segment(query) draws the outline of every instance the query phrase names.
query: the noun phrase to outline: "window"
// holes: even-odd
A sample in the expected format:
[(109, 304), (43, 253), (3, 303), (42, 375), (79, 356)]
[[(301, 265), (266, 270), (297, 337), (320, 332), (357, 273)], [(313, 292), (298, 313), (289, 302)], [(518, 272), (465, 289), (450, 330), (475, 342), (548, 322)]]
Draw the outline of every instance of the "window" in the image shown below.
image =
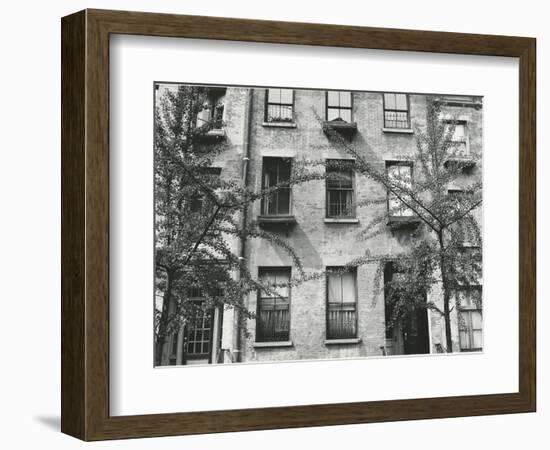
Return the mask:
[(334, 268), (327, 268), (327, 339), (348, 339), (357, 337), (356, 293), (356, 270), (350, 270), (346, 271), (345, 268)]
[(327, 173), (326, 184), (326, 213), (328, 218), (351, 218), (355, 216), (354, 199), (354, 179), (353, 162), (344, 160), (328, 160), (326, 169)]
[[(452, 146), (448, 150), (450, 154), (460, 157), (468, 156), (469, 152), (469, 148), (467, 134), (467, 126), (466, 122), (459, 122), (454, 124), (454, 129), (453, 133), (451, 137)], [(447, 126), (451, 126), (450, 122)]]
[(290, 179), (291, 169), (291, 161), (289, 158), (267, 157), (263, 157), (262, 190), (270, 190), (262, 199), (262, 215), (290, 215), (291, 189), (288, 183)]
[(290, 296), (290, 286), (289, 286), (291, 271), (290, 267), (282, 267), (280, 268), (260, 268), (259, 273), (260, 279), (264, 285), (269, 286), (269, 292), (260, 291), (258, 295), (258, 304), (256, 322), (256, 342), (266, 342), (289, 341), (290, 321), (290, 310), (289, 306)]
[(186, 356), (188, 359), (197, 358), (208, 358), (210, 354), (212, 325), (212, 316), (210, 311), (202, 311), (195, 316), (187, 328), (187, 351)]
[(481, 287), (459, 291), (457, 300), (458, 306), (459, 333), (460, 347), (461, 351), (481, 351), (483, 346), (482, 308), (481, 307)]
[(412, 188), (412, 165), (409, 163), (392, 163), (387, 165), (387, 171), (388, 179), (395, 192), (388, 191), (388, 214), (392, 217), (408, 217), (413, 216), (413, 211), (402, 201), (407, 199), (407, 191)]
[(267, 89), (266, 94), (266, 100), (265, 121), (270, 123), (277, 122), (292, 122), (294, 117), (293, 112), (294, 93), (292, 89)]
[(329, 121), (337, 121), (352, 122), (352, 96), (350, 91), (327, 91), (326, 98), (326, 119)]
[(405, 129), (410, 129), (409, 105), (408, 94), (384, 93), (384, 128)]
[(193, 304), (193, 315), (188, 320), (186, 326), (184, 347), (186, 359), (198, 359), (209, 358), (210, 354), (212, 341), (213, 315), (211, 310), (206, 309), (200, 289), (190, 289), (188, 294), (190, 300)]
[(197, 127), (208, 126), (208, 129), (217, 130), (221, 130), (223, 126), (224, 109), (226, 93), (226, 88), (211, 88), (208, 92), (204, 105), (201, 111), (199, 111), (197, 118)]

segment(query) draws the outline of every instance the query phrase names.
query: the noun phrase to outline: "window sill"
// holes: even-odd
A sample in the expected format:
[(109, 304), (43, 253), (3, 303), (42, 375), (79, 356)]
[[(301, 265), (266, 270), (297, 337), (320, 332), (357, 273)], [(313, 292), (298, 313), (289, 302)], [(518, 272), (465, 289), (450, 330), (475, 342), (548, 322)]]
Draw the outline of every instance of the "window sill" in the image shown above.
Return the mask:
[(203, 142), (216, 141), (222, 140), (226, 137), (224, 129), (212, 129), (203, 134), (198, 136), (198, 140)]
[(477, 109), (481, 109), (482, 105), (482, 101), (474, 97), (469, 97), (471, 98), (466, 97), (462, 98), (458, 97), (455, 98), (442, 96), (440, 97), (436, 97), (435, 100), (438, 103), (449, 106), (470, 107)]
[(296, 126), (297, 126), (295, 122), (263, 122), (262, 125), (264, 127), (284, 128), (296, 128)]
[(328, 224), (354, 224), (359, 223), (359, 219), (355, 218), (324, 218), (324, 222)]
[(419, 226), (422, 220), (416, 216), (389, 216), (387, 221), (387, 225), (394, 228), (404, 228), (415, 227)]
[(385, 133), (407, 134), (413, 134), (414, 132), (415, 131), (409, 128), (389, 128), (383, 127), (382, 130)]
[(261, 215), (257, 216), (257, 220), (260, 226), (273, 226), (280, 225), (291, 226), (297, 223), (294, 215)]
[(457, 168), (466, 169), (470, 168), (476, 165), (476, 161), (474, 159), (467, 157), (451, 157), (446, 160), (444, 164), (445, 167), (452, 166)]
[(323, 131), (327, 134), (329, 134), (329, 130), (333, 130), (350, 139), (352, 138), (357, 131), (357, 122), (349, 122), (334, 120), (332, 121), (323, 121)]
[(255, 347), (253, 348), (272, 348), (285, 347), (289, 347), (293, 346), (293, 342), (291, 341), (277, 341), (275, 342), (254, 342), (253, 346)]
[(326, 345), (340, 345), (357, 344), (361, 343), (361, 339), (359, 338), (348, 338), (346, 339), (328, 339), (324, 341), (325, 346)]

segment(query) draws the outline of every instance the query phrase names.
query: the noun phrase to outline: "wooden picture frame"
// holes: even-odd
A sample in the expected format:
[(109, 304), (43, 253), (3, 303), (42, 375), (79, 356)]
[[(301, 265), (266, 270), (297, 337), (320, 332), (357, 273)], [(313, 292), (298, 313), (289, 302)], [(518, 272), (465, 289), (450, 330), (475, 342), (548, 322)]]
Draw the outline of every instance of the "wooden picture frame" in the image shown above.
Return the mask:
[[(536, 403), (536, 165), (535, 156), (536, 136), (535, 113), (536, 40), (532, 38), (281, 22), (99, 10), (86, 10), (62, 18), (62, 389), (62, 407), (61, 428), (64, 433), (86, 440), (130, 438), (346, 424), (525, 412), (535, 411)], [(519, 391), (515, 393), (298, 406), (131, 416), (109, 416), (109, 35), (117, 34), (193, 38), (408, 51), (515, 57), (519, 58), (519, 172)]]

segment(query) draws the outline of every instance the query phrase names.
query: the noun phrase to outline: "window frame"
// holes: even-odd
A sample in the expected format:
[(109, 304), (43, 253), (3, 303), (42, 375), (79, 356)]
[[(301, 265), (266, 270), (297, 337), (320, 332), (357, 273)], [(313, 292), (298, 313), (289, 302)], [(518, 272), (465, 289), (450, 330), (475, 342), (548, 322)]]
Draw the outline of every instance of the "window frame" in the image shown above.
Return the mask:
[[(458, 339), (460, 352), (478, 352), (483, 351), (483, 345), (480, 347), (474, 347), (473, 344), (474, 341), (473, 336), (474, 331), (481, 331), (482, 339), (483, 342), (483, 307), (477, 304), (463, 305), (458, 306), (457, 303)], [(461, 335), (461, 326), (461, 320), (465, 321), (470, 346), (464, 349)], [(473, 329), (472, 313), (479, 313), (481, 320), (481, 329)], [(480, 295), (482, 295), (482, 286), (475, 285), (467, 288), (461, 289), (458, 291), (479, 291)]]
[[(285, 188), (280, 188), (273, 194), (277, 194), (277, 214), (267, 213), (266, 210), (267, 204), (265, 195), (262, 195), (260, 206), (260, 215), (268, 217), (283, 217), (292, 215), (292, 187), (290, 184)], [(262, 159), (261, 182), (261, 191), (269, 188), (265, 186), (266, 164), (266, 159), (277, 160), (280, 162), (288, 162), (289, 166), (289, 182), (292, 176), (293, 162), (293, 158), (289, 157), (267, 156), (263, 156)], [(281, 189), (286, 189), (288, 192), (288, 213), (282, 214), (278, 211), (278, 196), (281, 192)], [(277, 180), (276, 184), (279, 184), (279, 166), (277, 169)]]
[[(411, 128), (410, 100), (410, 97), (408, 93), (394, 92), (382, 92), (383, 106), (383, 128), (394, 130), (410, 130)], [(407, 116), (407, 127), (402, 127), (388, 126), (386, 115), (387, 110), (389, 112), (393, 112), (397, 113), (401, 112), (405, 112)], [(407, 106), (407, 110), (397, 109), (390, 109), (386, 107), (386, 94), (391, 95), (404, 95), (406, 99)]]
[[(268, 124), (290, 123), (291, 124), (295, 122), (295, 90), (287, 88), (266, 88), (265, 91), (264, 114), (264, 122)], [(291, 120), (269, 120), (269, 113), (268, 115), (270, 105), (287, 106), (291, 106)], [(291, 91), (292, 95), (292, 99), (291, 103), (274, 103), (269, 101), (269, 89), (287, 90)]]
[[(352, 168), (350, 168), (351, 178), (351, 189), (336, 188), (330, 189), (329, 186), (329, 181), (327, 177), (325, 180), (325, 218), (332, 219), (356, 219), (356, 181), (355, 170)], [(329, 199), (330, 197), (329, 192), (332, 191), (344, 191), (348, 192), (351, 191), (352, 200), (352, 204), (351, 211), (350, 215), (330, 215), (330, 204)], [(352, 164), (354, 164), (356, 160), (340, 159), (331, 158), (326, 160), (326, 164), (332, 161), (348, 161)], [(326, 166), (326, 175), (329, 171), (329, 166)]]
[[(348, 110), (350, 111), (350, 121), (344, 121), (342, 122), (351, 124), (354, 123), (354, 119), (353, 108), (354, 106), (353, 91), (331, 90), (327, 90), (325, 93), (325, 119), (327, 122), (331, 122), (328, 115), (329, 109)], [(340, 102), (340, 94), (344, 92), (345, 93), (349, 93), (350, 97), (350, 107), (344, 107), (340, 106), (336, 107), (329, 107), (329, 92), (338, 92), (339, 104)], [(334, 120), (336, 119), (331, 119)]]
[[(185, 324), (183, 332), (182, 353), (181, 351), (182, 364), (186, 364), (188, 360), (208, 359), (209, 363), (212, 361), (212, 355), (214, 335), (214, 325), (215, 327), (214, 319), (215, 309), (211, 308), (210, 310), (204, 310), (200, 319), (201, 321), (201, 328), (203, 335), (203, 339), (199, 341), (194, 340), (192, 345), (196, 346), (196, 342), (201, 342), (201, 348), (203, 350), (204, 342), (208, 342), (208, 353), (194, 353), (190, 354), (188, 351), (190, 342), (189, 337), (191, 330), (195, 330), (195, 336), (197, 328), (196, 323), (191, 326), (189, 324)], [(188, 301), (200, 306), (201, 308), (205, 301), (203, 296), (190, 296)], [(209, 337), (208, 341), (204, 341), (204, 326), (206, 320), (209, 325)], [(193, 318), (196, 322), (197, 317)]]
[[(205, 102), (206, 107), (205, 107), (197, 114), (196, 123), (197, 128), (201, 128), (205, 126), (208, 126), (207, 134), (213, 131), (220, 131), (224, 128), (225, 106), (227, 95), (227, 88), (212, 88), (206, 93)], [(215, 119), (220, 108), (220, 104), (221, 102), (221, 108), (222, 112), (221, 117)]]
[[(358, 272), (357, 267), (349, 268), (349, 270), (344, 270), (346, 266), (326, 266), (325, 287), (325, 328), (326, 340), (333, 340), (356, 339), (359, 337), (358, 323), (359, 310), (358, 305)], [(329, 273), (340, 272), (343, 272), (338, 274), (340, 279), (340, 283), (342, 284), (342, 277), (343, 273), (351, 273), (353, 276), (354, 290), (355, 302), (353, 303), (355, 307), (354, 312), (354, 330), (355, 332), (353, 336), (334, 336), (330, 331), (330, 304), (340, 304), (337, 302), (330, 302), (329, 277)], [(340, 302), (341, 305), (347, 305), (352, 304), (349, 302)]]
[[(292, 290), (290, 284), (288, 287), (287, 305), (288, 317), (288, 333), (285, 339), (271, 339), (267, 338), (263, 335), (262, 326), (258, 326), (261, 322), (260, 316), (262, 301), (263, 298), (272, 298), (274, 297), (266, 297), (262, 295), (264, 294), (259, 288), (257, 292), (256, 317), (254, 343), (269, 343), (286, 342), (290, 341), (291, 335), (291, 302)], [(261, 280), (262, 275), (269, 273), (283, 273), (288, 274), (289, 284), (292, 276), (292, 266), (258, 266), (258, 276)]]
[[(450, 140), (453, 143), (457, 143), (464, 142), (465, 151), (463, 155), (458, 154), (454, 157), (463, 158), (468, 158), (471, 156), (470, 149), (470, 142), (469, 125), (468, 127), (469, 121), (465, 119), (455, 119), (457, 120), (449, 119), (444, 119), (443, 121), (446, 126), (451, 125), (455, 125), (455, 127), (459, 125), (464, 127), (464, 141), (460, 141), (454, 140), (454, 132)], [(456, 153), (457, 146), (455, 146), (454, 150)]]

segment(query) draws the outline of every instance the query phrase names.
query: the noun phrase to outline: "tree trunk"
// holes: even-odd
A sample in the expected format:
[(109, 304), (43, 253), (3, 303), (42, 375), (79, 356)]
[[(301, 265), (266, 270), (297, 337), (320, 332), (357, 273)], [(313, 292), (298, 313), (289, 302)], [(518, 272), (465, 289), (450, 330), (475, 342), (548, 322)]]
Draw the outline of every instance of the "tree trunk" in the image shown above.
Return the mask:
[(444, 313), (445, 327), (446, 341), (447, 353), (453, 353), (452, 342), (451, 330), (450, 309), (449, 305), (450, 303), (450, 296), (447, 290), (444, 285)]
[(444, 254), (444, 249), (445, 251), (443, 236), (443, 231), (441, 230), (438, 234), (438, 238), (440, 249), (440, 266), (442, 283), (443, 295), (443, 309), (445, 325), (446, 346), (446, 350), (449, 354), (453, 352), (451, 329), (450, 310), (450, 292), (448, 288), (448, 283), (446, 275), (446, 266)]
[(167, 271), (166, 275), (167, 277), (166, 290), (164, 294), (163, 300), (163, 304), (160, 321), (159, 322), (159, 327), (156, 339), (155, 352), (155, 366), (160, 366), (162, 363), (162, 353), (164, 345), (166, 341), (166, 337), (168, 326), (169, 310), (171, 301), (172, 293), (172, 279), (171, 272)]

